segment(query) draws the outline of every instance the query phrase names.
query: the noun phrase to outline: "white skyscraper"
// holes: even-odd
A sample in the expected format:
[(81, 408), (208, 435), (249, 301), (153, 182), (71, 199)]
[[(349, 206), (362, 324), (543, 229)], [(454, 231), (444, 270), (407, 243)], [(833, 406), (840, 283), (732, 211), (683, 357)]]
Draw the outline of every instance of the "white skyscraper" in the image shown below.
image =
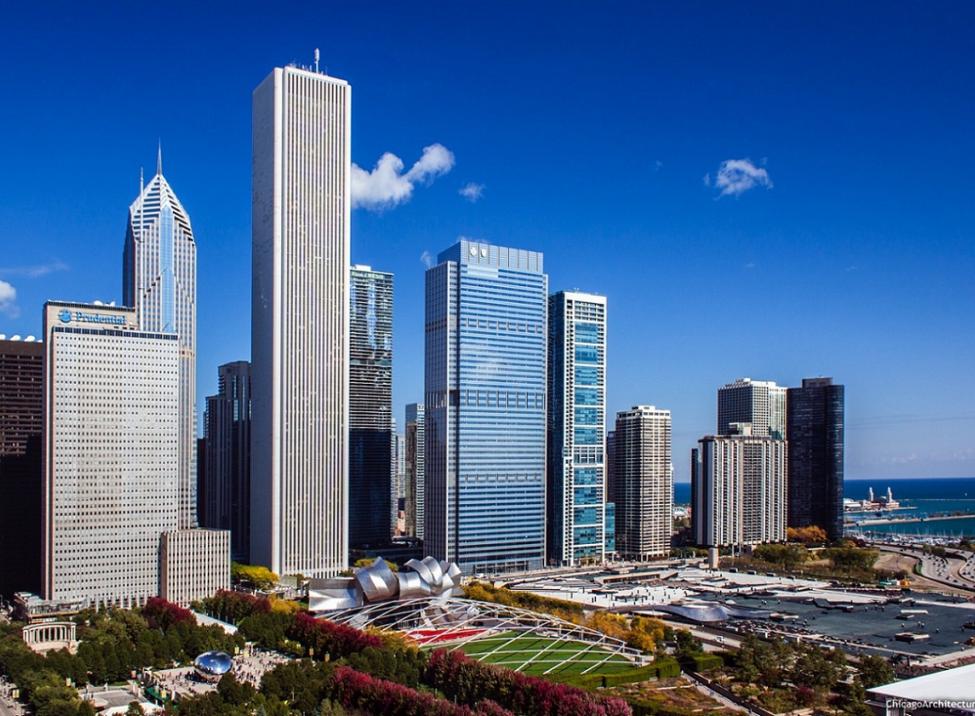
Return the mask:
[(181, 529), (179, 466), (181, 351), (179, 337), (173, 332), (149, 332), (140, 326), (135, 309), (93, 304), (50, 302), (45, 305), (44, 417), (43, 590), (46, 599), (87, 602), (93, 605), (137, 605), (156, 594), (183, 605), (230, 586), (229, 531)]
[(160, 149), (156, 174), (144, 188), (130, 207), (123, 258), (123, 303), (135, 309), (137, 325), (146, 332), (177, 334), (179, 346), (179, 423), (178, 446), (179, 528), (184, 529), (196, 526), (196, 287), (196, 243), (188, 214), (163, 175)]
[(747, 378), (741, 378), (718, 389), (718, 421), (717, 430), (719, 435), (726, 435), (731, 433), (730, 426), (735, 423), (750, 423), (753, 435), (782, 439), (786, 438), (787, 407), (786, 396), (787, 388), (772, 381), (758, 381)]
[(159, 593), (159, 555), (161, 535), (178, 527), (179, 343), (175, 334), (139, 331), (134, 309), (50, 301), (45, 307), (44, 455), (43, 578), (45, 599), (89, 601), (98, 605), (136, 605)]
[(251, 528), (251, 560), (281, 574), (331, 577), (346, 568), (348, 551), (349, 275), (350, 232), (350, 86), (346, 82), (312, 70), (290, 67), (274, 69), (253, 93), (253, 205), (252, 378), (253, 382)]
[(750, 424), (735, 423), (730, 426), (731, 435), (707, 436), (700, 440), (698, 449), (692, 452), (692, 513), (695, 541), (702, 546), (753, 545), (758, 543), (784, 541), (786, 537), (787, 493), (787, 453), (785, 440), (753, 435)]
[(617, 413), (615, 436), (615, 493), (616, 545), (618, 554), (628, 559), (642, 560), (669, 555), (672, 530), (673, 494), (673, 475), (671, 457), (671, 411), (643, 405)]

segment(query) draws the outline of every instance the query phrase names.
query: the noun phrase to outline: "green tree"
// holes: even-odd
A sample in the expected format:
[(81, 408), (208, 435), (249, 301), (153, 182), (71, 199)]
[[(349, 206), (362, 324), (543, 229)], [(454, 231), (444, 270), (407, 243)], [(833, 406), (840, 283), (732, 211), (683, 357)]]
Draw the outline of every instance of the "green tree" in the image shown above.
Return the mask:
[(316, 662), (306, 659), (281, 664), (265, 674), (262, 680), (261, 690), (266, 697), (288, 703), (293, 710), (310, 713), (316, 709), (324, 698), (329, 696), (328, 690), (331, 680), (331, 666), (322, 662)]
[(347, 711), (338, 703), (327, 699), (320, 704), (317, 714), (317, 716), (345, 716)]
[(703, 647), (701, 641), (688, 630), (683, 629), (679, 629), (675, 631), (674, 637), (676, 642), (676, 651), (678, 658), (686, 658), (694, 654), (698, 654), (703, 652)]
[(138, 701), (131, 701), (128, 705), (126, 716), (144, 716), (144, 711), (142, 707)]
[(879, 554), (876, 550), (858, 548), (851, 546), (842, 547), (833, 547), (823, 550), (823, 555), (830, 560), (832, 567), (838, 571), (849, 573), (859, 570), (871, 570)]
[(860, 680), (865, 688), (871, 688), (893, 682), (895, 678), (893, 669), (887, 660), (880, 656), (868, 655), (860, 658), (857, 668), (860, 675)]
[(221, 679), (218, 684), (217, 690), (224, 702), (233, 706), (242, 706), (249, 703), (253, 699), (256, 694), (256, 690), (249, 684), (245, 682), (241, 683), (232, 672), (228, 672)]

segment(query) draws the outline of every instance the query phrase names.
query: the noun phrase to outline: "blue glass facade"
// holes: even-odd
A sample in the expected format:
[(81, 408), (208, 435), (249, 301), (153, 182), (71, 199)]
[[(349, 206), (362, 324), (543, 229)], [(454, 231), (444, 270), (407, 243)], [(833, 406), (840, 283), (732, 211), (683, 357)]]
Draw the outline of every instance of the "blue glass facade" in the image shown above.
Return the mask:
[(427, 271), (425, 388), (426, 420), (425, 549), (436, 558), (456, 561), (466, 573), (514, 571), (544, 565), (547, 297), (547, 278), (540, 253), (462, 241), (440, 255), (438, 265)]
[(548, 563), (560, 565), (603, 561), (605, 546), (605, 456), (606, 298), (601, 296), (574, 292), (559, 292), (549, 299), (549, 337), (547, 505), (547, 535)]

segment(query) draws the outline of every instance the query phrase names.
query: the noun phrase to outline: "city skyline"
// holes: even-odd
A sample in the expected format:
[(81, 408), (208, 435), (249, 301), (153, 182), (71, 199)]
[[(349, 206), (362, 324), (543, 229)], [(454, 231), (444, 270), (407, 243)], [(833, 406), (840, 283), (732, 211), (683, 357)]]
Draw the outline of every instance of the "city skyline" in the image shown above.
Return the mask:
[[(823, 28), (842, 58), (863, 60), (846, 78), (792, 59), (780, 70), (752, 65), (746, 49), (709, 86), (744, 67), (777, 85), (791, 71), (804, 72), (809, 85), (835, 78), (833, 90), (794, 89), (795, 110), (776, 109), (781, 131), (759, 113), (749, 123), (734, 122), (698, 150), (686, 145), (697, 137), (674, 126), (677, 118), (702, 131), (701, 100), (659, 113), (651, 113), (647, 87), (666, 102), (706, 69), (695, 62), (674, 81), (660, 77), (681, 62), (659, 60), (624, 43), (618, 52), (607, 46), (607, 27), (599, 25), (593, 40), (604, 54), (558, 56), (568, 68), (611, 78), (607, 87), (585, 97), (648, 121), (650, 141), (617, 118), (612, 127), (619, 136), (603, 157), (577, 145), (562, 159), (538, 129), (559, 115), (567, 125), (551, 142), (583, 130), (593, 115), (570, 111), (569, 88), (595, 92), (553, 75), (545, 109), (518, 90), (510, 99), (527, 137), (519, 141), (508, 124), (486, 134), (481, 103), (436, 92), (423, 83), (406, 84), (407, 75), (423, 74), (431, 84), (455, 82), (440, 60), (416, 53), (409, 69), (383, 80), (377, 63), (321, 22), (285, 34), (216, 75), (195, 79), (186, 101), (200, 112), (157, 111), (151, 120), (106, 76), (105, 88), (58, 76), (50, 88), (93, 89), (97, 98), (72, 127), (60, 115), (23, 123), (53, 136), (51, 149), (28, 153), (16, 144), (23, 131), (4, 120), (10, 142), (0, 226), (8, 246), (0, 277), (18, 296), (4, 301), (0, 333), (40, 335), (39, 310), (44, 298), (119, 300), (116, 267), (121, 214), (136, 189), (139, 163), (149, 166), (161, 135), (168, 169), (197, 231), (201, 277), (226, 267), (226, 279), (200, 282), (197, 397), (214, 393), (217, 365), (249, 357), (249, 282), (229, 279), (249, 266), (248, 94), (270, 67), (294, 58), (310, 64), (314, 46), (326, 47), (322, 61), (358, 87), (352, 161), (370, 172), (387, 149), (404, 159), (393, 194), (366, 192), (353, 216), (353, 260), (382, 266), (398, 275), (397, 342), (393, 414), (422, 399), (422, 255), (467, 234), (488, 243), (530, 246), (546, 253), (552, 291), (574, 287), (607, 295), (615, 309), (608, 326), (612, 376), (607, 385), (607, 413), (643, 402), (669, 406), (674, 418), (674, 455), (681, 456), (713, 427), (713, 390), (743, 375), (797, 387), (804, 376), (831, 375), (847, 386), (847, 477), (975, 475), (975, 455), (963, 439), (974, 417), (965, 401), (974, 380), (963, 369), (975, 355), (972, 333), (960, 329), (974, 304), (963, 277), (972, 269), (971, 220), (952, 207), (964, 205), (954, 184), (945, 181), (970, 153), (971, 140), (952, 126), (905, 159), (907, 131), (878, 122), (896, 105), (890, 98), (919, 72), (965, 80), (972, 67), (954, 56), (963, 41), (946, 21), (895, 11), (871, 43), (882, 51), (911, 29), (913, 40), (931, 49), (936, 29), (948, 34), (920, 71), (881, 51), (875, 61), (836, 28)], [(710, 290), (691, 296), (675, 287), (697, 280), (701, 271), (737, 286), (741, 302), (763, 300), (774, 321), (711, 327), (714, 341), (735, 340), (738, 351), (688, 359), (678, 342), (702, 311), (721, 304)], [(41, 57), (29, 67), (22, 38), (1, 51), (7, 65), (26, 68), (10, 87), (17, 100), (52, 60)], [(818, 119), (837, 131), (827, 142), (825, 126), (811, 140), (823, 157), (797, 150), (795, 134), (805, 127), (800, 110), (825, 95)], [(534, 86), (547, 67), (532, 60), (517, 33), (502, 64), (521, 63), (524, 81)], [(660, 285), (652, 322), (641, 323), (645, 287), (635, 266), (643, 257)], [(402, 100), (409, 89), (418, 94), (404, 103), (417, 120), (401, 127), (381, 111), (384, 93)], [(922, 90), (922, 105), (971, 104), (935, 82)], [(760, 97), (757, 79), (742, 81), (740, 97), (721, 97), (739, 110)], [(85, 187), (51, 184), (51, 169), (83, 169)], [(488, 153), (523, 156), (522, 178), (507, 175)], [(199, 114), (222, 116), (228, 129), (219, 139), (199, 123)], [(78, 76), (95, 76), (104, 56), (81, 53)], [(762, 50), (773, 53), (794, 37), (794, 18)], [(575, 36), (581, 19), (571, 13), (550, 41)], [(928, 184), (909, 181), (908, 165), (923, 159)], [(336, 25), (347, 34), (362, 26), (356, 17), (340, 13)], [(846, 113), (842, 128), (833, 120), (856, 95), (863, 111)], [(608, 177), (599, 188), (583, 180), (588, 165)], [(175, 83), (190, 68), (180, 63), (160, 70)], [(495, 103), (505, 90), (494, 79), (481, 94)], [(949, 375), (953, 378), (919, 386), (916, 374)], [(686, 460), (675, 460), (675, 478), (688, 480)], [(651, 76), (637, 84), (628, 58)], [(492, 48), (483, 37), (472, 50), (479, 59)], [(598, 211), (582, 210), (583, 184)], [(901, 169), (886, 171), (877, 159), (896, 160)], [(656, 339), (674, 350), (646, 353)], [(910, 115), (928, 129), (931, 119), (918, 110)], [(63, 33), (37, 28), (33, 41)], [(449, 39), (442, 50), (449, 58), (460, 51)], [(231, 45), (230, 33), (213, 38), (220, 48)], [(153, 47), (140, 28), (131, 40)], [(23, 102), (29, 120), (42, 108)], [(385, 196), (402, 198), (375, 212)], [(90, 111), (109, 121), (94, 127)], [(906, 282), (922, 287), (906, 296)], [(867, 21), (855, 11), (850, 25)], [(705, 22), (704, 39), (715, 31)]]

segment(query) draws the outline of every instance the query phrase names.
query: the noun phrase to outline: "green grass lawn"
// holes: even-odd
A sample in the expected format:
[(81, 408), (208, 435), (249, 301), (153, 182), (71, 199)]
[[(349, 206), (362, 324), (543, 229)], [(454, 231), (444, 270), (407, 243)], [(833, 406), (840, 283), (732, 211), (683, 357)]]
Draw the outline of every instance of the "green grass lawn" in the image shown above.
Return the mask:
[[(521, 671), (526, 674), (539, 676), (549, 672), (546, 676), (553, 677), (580, 674), (592, 665), (605, 661), (602, 665), (590, 672), (601, 674), (616, 673), (634, 668), (634, 664), (626, 659), (599, 648), (591, 648), (580, 642), (564, 642), (558, 643), (556, 639), (509, 631), (471, 641), (461, 647), (462, 651), (475, 659)], [(523, 664), (534, 656), (537, 657), (527, 664)], [(516, 640), (505, 643), (517, 636)]]

